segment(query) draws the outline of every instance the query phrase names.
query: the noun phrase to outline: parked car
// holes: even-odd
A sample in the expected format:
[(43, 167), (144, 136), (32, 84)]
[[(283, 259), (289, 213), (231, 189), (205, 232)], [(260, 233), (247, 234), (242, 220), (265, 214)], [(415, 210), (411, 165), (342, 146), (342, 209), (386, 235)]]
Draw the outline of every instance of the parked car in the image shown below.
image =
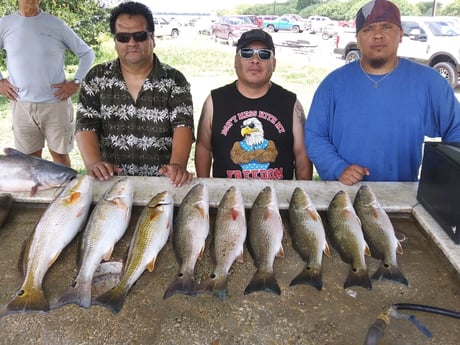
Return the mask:
[(286, 15), (284, 15), (274, 20), (265, 20), (263, 23), (263, 28), (270, 32), (277, 32), (280, 30), (286, 30), (291, 31), (296, 33), (300, 33), (306, 30), (306, 23), (303, 21), (298, 21), (291, 17)]
[(219, 17), (217, 21), (213, 24), (212, 29), (212, 36), (215, 41), (221, 40), (226, 41), (229, 45), (234, 46), (237, 42), (243, 33), (253, 29), (258, 29), (257, 25), (253, 24), (249, 18), (245, 16), (240, 16), (234, 15), (232, 16), (223, 16)]
[(154, 23), (155, 27), (154, 36), (157, 37), (162, 37), (169, 36), (174, 39), (178, 37), (179, 35), (179, 28), (177, 24), (177, 22), (168, 22), (165, 18), (161, 17), (154, 17)]
[(310, 21), (310, 32), (313, 33), (322, 32), (325, 26), (330, 23), (331, 19), (329, 17), (323, 16), (311, 16), (307, 19)]
[(289, 16), (293, 18), (295, 20), (300, 22), (304, 22), (305, 31), (306, 31), (310, 30), (311, 26), (311, 22), (307, 19), (301, 17), (300, 15), (296, 14), (285, 14), (285, 16)]
[(321, 37), (325, 40), (327, 40), (334, 37), (339, 33), (340, 27), (338, 21), (335, 21), (331, 20), (331, 22), (326, 25), (323, 30), (321, 34)]
[[(404, 34), (398, 49), (398, 55), (432, 67), (448, 80), (452, 87), (456, 87), (459, 81), (460, 69), (460, 29), (452, 25), (444, 19), (436, 17), (408, 16), (402, 16), (401, 21)], [(336, 38), (336, 47), (333, 52), (340, 55), (348, 62), (360, 59), (360, 52), (357, 46), (355, 32), (341, 32)]]
[(261, 29), (263, 28), (263, 20), (258, 17), (259, 16), (253, 15), (243, 15), (249, 18), (252, 23), (256, 25)]

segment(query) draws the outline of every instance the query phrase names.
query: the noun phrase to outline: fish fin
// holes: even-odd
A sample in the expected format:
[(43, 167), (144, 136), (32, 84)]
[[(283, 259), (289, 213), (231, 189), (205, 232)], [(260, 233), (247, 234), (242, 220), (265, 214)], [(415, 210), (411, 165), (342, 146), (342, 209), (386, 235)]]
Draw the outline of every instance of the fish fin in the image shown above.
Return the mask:
[(397, 266), (393, 265), (386, 264), (382, 261), (379, 267), (375, 273), (370, 277), (374, 280), (386, 279), (387, 280), (398, 282), (406, 286), (410, 285), (409, 284), (407, 279), (406, 278)]
[(276, 255), (278, 257), (285, 257), (284, 249), (283, 249), (282, 245), (281, 245)]
[(281, 290), (275, 277), (274, 272), (264, 272), (257, 270), (252, 279), (244, 291), (244, 295), (259, 291), (271, 292), (281, 296)]
[(368, 245), (366, 243), (364, 250), (364, 254), (368, 256), (371, 256), (371, 251)]
[(317, 221), (319, 220), (318, 217), (319, 216), (318, 213), (313, 210), (307, 208), (306, 211), (309, 216), (309, 219), (310, 217), (313, 221)]
[(163, 299), (166, 299), (175, 294), (182, 294), (194, 296), (195, 294), (195, 281), (193, 273), (179, 273), (175, 280), (173, 282), (167, 289), (164, 294)]
[(26, 155), (20, 151), (13, 148), (7, 147), (5, 148), (3, 149), (5, 150), (3, 150), (6, 155), (14, 155), (21, 156)]
[(313, 268), (308, 265), (291, 281), (290, 286), (301, 284), (305, 284), (310, 285), (314, 287), (318, 290), (321, 290), (323, 285), (321, 268), (316, 268), (318, 269)]
[(74, 204), (79, 200), (81, 196), (81, 192), (76, 192), (72, 193), (68, 196), (66, 201), (68, 205), (69, 204)]
[(240, 262), (238, 263), (243, 263), (244, 261), (244, 250), (242, 249), (240, 253), (236, 256), (235, 261)]
[(31, 236), (28, 240), (24, 240), (21, 250), (18, 262), (18, 270), (20, 274), (24, 277), (27, 270), (28, 254), (31, 243)]
[(102, 259), (105, 261), (109, 261), (111, 258), (113, 251), (114, 247), (113, 245), (103, 254)]
[(49, 304), (45, 297), (44, 292), (41, 288), (33, 287), (27, 290), (21, 288), (13, 299), (9, 303), (6, 308), (7, 310), (15, 312), (38, 311), (49, 311), (50, 309)]
[(127, 296), (129, 289), (124, 288), (120, 285), (116, 285), (111, 289), (103, 294), (97, 297), (93, 302), (95, 305), (99, 305), (107, 308), (111, 310), (115, 314), (119, 313), (123, 306)]
[(157, 208), (153, 209), (149, 214), (149, 218), (151, 222), (152, 221), (156, 218), (160, 217), (163, 213), (162, 211)]
[(76, 304), (82, 307), (87, 308), (91, 306), (92, 299), (91, 288), (91, 282), (79, 282), (75, 280), (65, 293), (54, 303), (52, 304), (51, 309), (55, 309), (63, 305), (70, 304)]
[(327, 242), (326, 241), (323, 251), (324, 254), (329, 257), (331, 256), (331, 251), (329, 246)]
[(155, 257), (146, 265), (146, 269), (150, 272), (153, 272), (156, 260), (156, 257)]
[(218, 277), (213, 273), (196, 287), (195, 292), (196, 294), (208, 293), (212, 294), (217, 297), (222, 301), (227, 297), (227, 276)]
[(31, 188), (30, 196), (32, 197), (35, 196), (38, 190), (39, 184), (37, 184), (35, 185)]
[(233, 207), (231, 209), (231, 216), (233, 221), (237, 219), (239, 217), (240, 213), (238, 209), (239, 208)]
[(396, 252), (399, 254), (404, 254), (403, 248), (400, 242), (398, 240), (397, 245)]
[(52, 266), (58, 258), (60, 255), (62, 251), (60, 250), (58, 251), (53, 255), (48, 263), (48, 268)]
[(352, 286), (360, 286), (364, 288), (371, 289), (372, 289), (372, 285), (371, 281), (369, 277), (368, 268), (364, 269), (356, 270), (358, 269), (350, 269), (350, 270), (343, 287), (345, 289)]

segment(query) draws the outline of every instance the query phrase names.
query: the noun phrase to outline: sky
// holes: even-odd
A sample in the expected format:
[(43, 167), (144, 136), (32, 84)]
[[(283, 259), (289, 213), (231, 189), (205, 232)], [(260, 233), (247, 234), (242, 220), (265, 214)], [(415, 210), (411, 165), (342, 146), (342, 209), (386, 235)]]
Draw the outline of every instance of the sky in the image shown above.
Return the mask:
[[(188, 12), (211, 12), (216, 10), (232, 8), (242, 4), (273, 4), (275, 0), (171, 0), (167, 1), (155, 0), (137, 0), (147, 5), (155, 12), (163, 12), (167, 11), (183, 13)], [(279, 0), (277, 2), (284, 2), (287, 0)]]

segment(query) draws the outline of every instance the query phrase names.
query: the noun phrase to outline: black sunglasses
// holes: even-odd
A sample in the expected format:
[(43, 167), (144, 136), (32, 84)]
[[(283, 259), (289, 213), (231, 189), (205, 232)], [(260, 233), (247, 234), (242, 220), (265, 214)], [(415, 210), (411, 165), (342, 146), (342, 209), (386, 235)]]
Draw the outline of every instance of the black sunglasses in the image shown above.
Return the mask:
[(262, 60), (268, 60), (272, 57), (273, 51), (268, 49), (261, 49), (247, 48), (243, 48), (239, 50), (239, 56), (242, 58), (246, 59), (250, 59), (257, 53), (259, 59)]
[(143, 31), (139, 31), (141, 32), (126, 33), (128, 32), (119, 32), (114, 35), (115, 38), (118, 42), (125, 43), (129, 42), (132, 37), (136, 42), (144, 42), (151, 34), (151, 32)]

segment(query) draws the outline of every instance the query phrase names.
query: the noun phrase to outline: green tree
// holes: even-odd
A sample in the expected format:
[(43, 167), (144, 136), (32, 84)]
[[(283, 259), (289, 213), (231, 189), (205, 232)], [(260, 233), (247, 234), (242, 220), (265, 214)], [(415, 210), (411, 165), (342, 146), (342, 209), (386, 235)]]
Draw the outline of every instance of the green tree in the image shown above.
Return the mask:
[(440, 14), (447, 16), (455, 16), (460, 17), (460, 0), (455, 0), (447, 5), (443, 8)]

